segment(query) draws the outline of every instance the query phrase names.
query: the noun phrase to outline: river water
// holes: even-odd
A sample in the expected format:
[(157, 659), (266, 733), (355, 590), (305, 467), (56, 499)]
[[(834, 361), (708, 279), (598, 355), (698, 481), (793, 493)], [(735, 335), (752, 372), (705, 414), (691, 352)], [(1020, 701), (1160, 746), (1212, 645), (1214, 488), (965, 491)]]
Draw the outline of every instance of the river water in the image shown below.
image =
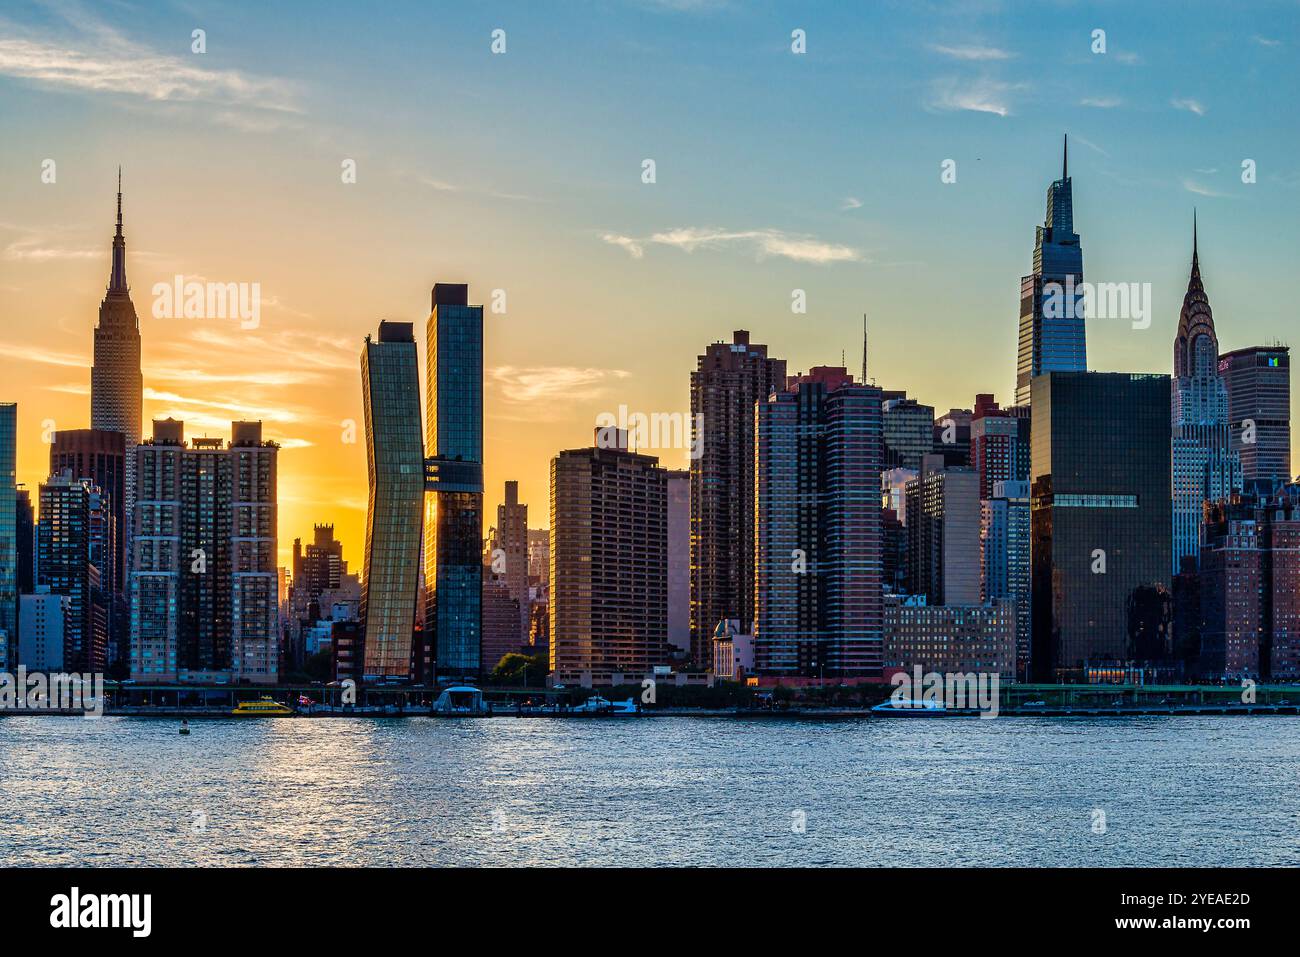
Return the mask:
[(390, 865), (1127, 866), (1300, 865), (1300, 720), (1285, 717), (1013, 718), (986, 719), (870, 718), (853, 720), (677, 718), (580, 720), (498, 718), (487, 720), (387, 719), (203, 720), (181, 737), (174, 721), (136, 718), (11, 717), (0, 720), (0, 858), (10, 865)]

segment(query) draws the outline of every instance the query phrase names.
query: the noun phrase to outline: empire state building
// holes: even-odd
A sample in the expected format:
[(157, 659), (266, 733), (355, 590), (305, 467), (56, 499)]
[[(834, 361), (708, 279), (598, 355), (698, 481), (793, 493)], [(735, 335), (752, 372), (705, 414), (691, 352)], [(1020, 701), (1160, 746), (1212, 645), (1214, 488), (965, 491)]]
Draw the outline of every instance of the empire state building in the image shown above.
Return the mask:
[(91, 424), (93, 429), (122, 432), (125, 437), (125, 522), (124, 539), (130, 539), (135, 493), (135, 446), (139, 444), (141, 436), (142, 405), (141, 340), (137, 315), (130, 296), (126, 277), (122, 211), (121, 172), (119, 167), (116, 232), (113, 239), (110, 281), (99, 311), (98, 323), (94, 331), (94, 352), (91, 382)]

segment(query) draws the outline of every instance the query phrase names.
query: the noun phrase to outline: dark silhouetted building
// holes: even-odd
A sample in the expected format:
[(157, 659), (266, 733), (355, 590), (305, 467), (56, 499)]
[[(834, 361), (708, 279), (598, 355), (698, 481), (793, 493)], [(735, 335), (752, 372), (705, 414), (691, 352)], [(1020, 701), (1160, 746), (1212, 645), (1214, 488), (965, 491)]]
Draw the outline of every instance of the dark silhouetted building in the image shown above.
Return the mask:
[(754, 618), (754, 428), (756, 403), (766, 402), (771, 393), (785, 388), (786, 360), (769, 358), (766, 345), (752, 344), (747, 330), (735, 331), (732, 343), (716, 342), (708, 346), (691, 375), (691, 407), (693, 428), (702, 415), (703, 435), (691, 435), (701, 452), (690, 463), (691, 553), (690, 617), (692, 661), (701, 668), (712, 663), (712, 640), (719, 621), (738, 619), (748, 631)]
[(66, 469), (77, 479), (88, 479), (101, 491), (107, 504), (112, 524), (113, 553), (100, 571), (101, 587), (108, 608), (108, 664), (120, 664), (123, 671), (129, 666), (130, 645), (129, 626), (129, 590), (126, 578), (126, 542), (129, 536), (126, 524), (126, 436), (121, 432), (92, 429), (54, 431), (50, 452), (50, 474), (56, 474)]
[(18, 580), (18, 543), (17, 528), (18, 508), (16, 478), (17, 440), (17, 403), (0, 403), (0, 670), (9, 671), (18, 654), (19, 597)]
[(39, 486), (38, 585), (48, 587), (49, 593), (69, 597), (68, 617), (64, 634), (62, 668), (67, 671), (103, 673), (107, 664), (107, 599), (101, 588), (101, 566), (112, 554), (111, 517), (107, 502), (98, 488), (88, 480), (74, 478), (70, 470), (63, 470)]
[(1036, 681), (1080, 680), (1090, 668), (1129, 660), (1129, 603), (1138, 589), (1154, 585), (1169, 589), (1172, 533), (1170, 479), (1170, 377), (1116, 373), (1054, 372), (1032, 380), (1032, 464), (1031, 505), (1032, 669)]

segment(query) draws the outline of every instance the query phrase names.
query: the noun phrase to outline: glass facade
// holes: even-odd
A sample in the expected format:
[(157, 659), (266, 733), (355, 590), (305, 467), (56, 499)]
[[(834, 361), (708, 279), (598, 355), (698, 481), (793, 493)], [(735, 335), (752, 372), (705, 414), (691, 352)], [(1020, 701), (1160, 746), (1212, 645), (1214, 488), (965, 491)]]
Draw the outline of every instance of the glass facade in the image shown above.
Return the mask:
[(365, 675), (406, 678), (410, 672), (411, 644), (417, 607), (425, 472), (421, 427), (417, 349), (411, 323), (382, 322), (376, 340), (367, 337), (361, 358), (369, 489), (363, 584), (360, 615), (365, 627)]
[[(1084, 281), (1080, 238), (1073, 228), (1072, 182), (1068, 175), (1068, 165), (1063, 161), (1062, 177), (1048, 187), (1045, 224), (1037, 228), (1032, 274), (1022, 278), (1015, 404), (1022, 405), (1030, 401), (1031, 381), (1034, 377), (1055, 371), (1078, 371), (1087, 369), (1083, 291), (1077, 287)], [(1051, 284), (1059, 284), (1060, 290), (1052, 296)]]
[(427, 367), (426, 500), (424, 537), (425, 630), (434, 647), (436, 665), (440, 676), (476, 675), (481, 666), (483, 501), (482, 464), (483, 406), (483, 307), (467, 305), (468, 290), (464, 284), (436, 284), (426, 329)]
[(17, 437), (17, 403), (0, 403), (0, 670), (13, 671), (18, 646), (17, 635), (18, 612), (17, 577), (18, 560), (17, 533), (16, 449)]
[(1076, 680), (1087, 663), (1126, 661), (1133, 658), (1129, 629), (1129, 605), (1147, 589), (1169, 589), (1171, 580), (1172, 516), (1170, 481), (1170, 376), (1075, 372), (1050, 374), (1032, 380), (1031, 576), (1032, 580), (1032, 670), (1036, 681)]

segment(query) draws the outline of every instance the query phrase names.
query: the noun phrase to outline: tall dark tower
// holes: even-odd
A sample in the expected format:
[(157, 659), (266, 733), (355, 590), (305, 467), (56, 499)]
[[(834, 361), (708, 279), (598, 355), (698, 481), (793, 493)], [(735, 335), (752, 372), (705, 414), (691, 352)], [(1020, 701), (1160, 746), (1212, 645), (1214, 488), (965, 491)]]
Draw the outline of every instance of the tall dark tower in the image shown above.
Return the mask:
[(431, 311), (426, 325), (427, 396), (424, 544), (426, 602), (425, 607), (425, 635), (435, 648), (439, 676), (476, 675), (481, 665), (482, 612), (483, 422), (483, 328), (482, 305), (469, 305), (467, 284), (436, 283), (433, 290)]
[(1080, 238), (1073, 228), (1072, 182), (1068, 174), (1068, 136), (1063, 148), (1062, 176), (1048, 187), (1045, 224), (1037, 228), (1032, 273), (1022, 278), (1019, 323), (1018, 354), (1015, 405), (1027, 405), (1030, 401), (1030, 383), (1033, 377), (1055, 371), (1083, 371), (1087, 369), (1083, 290), (1074, 288), (1084, 282)]
[[(766, 402), (771, 393), (785, 389), (786, 361), (768, 357), (767, 346), (750, 342), (749, 331), (736, 330), (731, 343), (715, 342), (707, 347), (690, 376), (693, 456), (690, 466), (691, 550), (691, 656), (696, 666), (707, 667), (712, 661), (712, 638), (720, 621), (739, 620), (742, 631), (749, 633), (754, 618), (755, 492), (755, 403)], [(696, 425), (702, 422), (702, 432), (696, 433)]]
[(141, 340), (137, 315), (129, 293), (125, 264), (125, 245), (122, 216), (121, 170), (119, 166), (116, 231), (112, 245), (112, 261), (109, 285), (100, 307), (98, 323), (94, 331), (94, 354), (91, 381), (91, 429), (118, 432), (125, 436), (124, 545), (129, 556), (135, 497), (135, 448), (141, 440), (142, 405)]

